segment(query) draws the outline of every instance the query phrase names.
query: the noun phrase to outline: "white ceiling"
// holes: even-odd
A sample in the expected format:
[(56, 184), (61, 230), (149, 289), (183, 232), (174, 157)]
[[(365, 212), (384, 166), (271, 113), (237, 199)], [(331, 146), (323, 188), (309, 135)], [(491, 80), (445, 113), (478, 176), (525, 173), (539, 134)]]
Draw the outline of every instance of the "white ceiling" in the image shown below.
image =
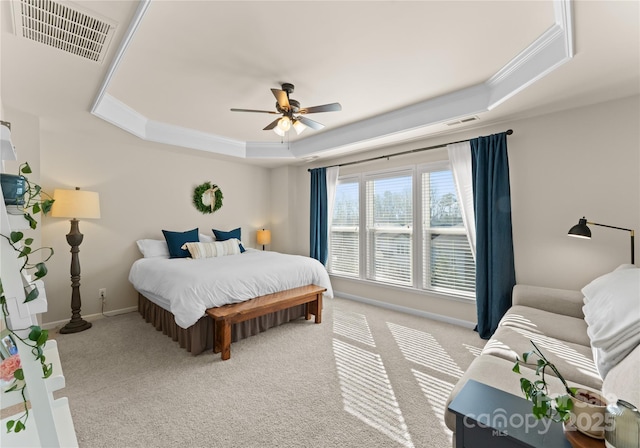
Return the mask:
[[(274, 158), (285, 162), (310, 157), (327, 157), (378, 145), (421, 138), (438, 133), (458, 131), (466, 125), (447, 127), (446, 123), (475, 114), (485, 124), (640, 93), (640, 13), (638, 1), (355, 1), (343, 2), (315, 1), (277, 2), (167, 1), (155, 0), (147, 4), (127, 1), (87, 1), (71, 3), (116, 23), (116, 34), (102, 65), (14, 35), (9, 2), (2, 1), (2, 99), (5, 104), (53, 121), (69, 115), (94, 114), (141, 138), (250, 159)], [(323, 131), (306, 130), (299, 138), (292, 131), (284, 143), (274, 132), (262, 130), (276, 115), (231, 112), (229, 108), (275, 110), (275, 99), (269, 90), (284, 82), (296, 84), (292, 96), (305, 107), (340, 101), (343, 111), (308, 115), (327, 126)]]

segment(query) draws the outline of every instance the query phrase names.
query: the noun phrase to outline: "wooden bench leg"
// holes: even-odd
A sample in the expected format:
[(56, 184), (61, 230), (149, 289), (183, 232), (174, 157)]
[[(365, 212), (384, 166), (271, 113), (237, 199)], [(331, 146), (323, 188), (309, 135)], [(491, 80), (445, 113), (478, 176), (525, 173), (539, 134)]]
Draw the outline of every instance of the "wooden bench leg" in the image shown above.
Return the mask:
[(305, 320), (310, 320), (312, 312), (311, 308), (311, 304), (312, 303), (309, 302), (305, 303)]
[(309, 320), (310, 318), (310, 314), (314, 314), (315, 318), (315, 323), (321, 323), (322, 305), (322, 299), (323, 295), (321, 293), (316, 295), (316, 297), (313, 301), (306, 303), (306, 319)]
[(221, 352), (221, 345), (222, 333), (221, 331), (222, 325), (221, 323), (214, 320), (213, 339), (213, 353), (216, 354)]
[(323, 294), (321, 293), (320, 292), (317, 296), (315, 303), (316, 312), (315, 313), (315, 321), (316, 325), (321, 323), (322, 310), (322, 306)]
[(226, 360), (230, 359), (231, 332), (231, 325), (225, 320), (220, 320), (219, 323), (221, 328), (220, 331), (221, 332), (220, 339), (221, 359)]

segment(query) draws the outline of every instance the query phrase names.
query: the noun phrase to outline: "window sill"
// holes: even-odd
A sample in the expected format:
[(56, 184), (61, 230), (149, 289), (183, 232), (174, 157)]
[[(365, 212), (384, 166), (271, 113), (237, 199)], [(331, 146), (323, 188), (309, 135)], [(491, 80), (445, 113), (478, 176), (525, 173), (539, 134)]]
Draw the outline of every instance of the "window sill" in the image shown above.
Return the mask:
[(334, 278), (342, 280), (345, 280), (364, 285), (380, 287), (391, 290), (400, 291), (448, 300), (452, 300), (465, 303), (476, 303), (475, 297), (466, 296), (464, 295), (452, 294), (439, 291), (420, 289), (405, 286), (386, 283), (340, 275), (330, 273), (330, 278)]

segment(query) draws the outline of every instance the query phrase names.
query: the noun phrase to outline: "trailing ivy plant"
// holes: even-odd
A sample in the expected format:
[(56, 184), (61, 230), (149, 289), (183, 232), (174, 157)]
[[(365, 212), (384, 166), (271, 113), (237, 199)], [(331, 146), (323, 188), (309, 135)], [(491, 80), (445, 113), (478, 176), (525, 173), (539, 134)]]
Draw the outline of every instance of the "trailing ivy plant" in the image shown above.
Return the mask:
[[(32, 216), (41, 212), (45, 215), (50, 211), (54, 201), (50, 196), (43, 191), (40, 186), (36, 184), (32, 184), (24, 174), (31, 174), (32, 170), (27, 162), (19, 166), (19, 175), (24, 179), (26, 186), (25, 192), (23, 194), (24, 203), (17, 206), (19, 213), (23, 215), (25, 219), (29, 222), (31, 229), (36, 229), (37, 225), (37, 221)], [(47, 197), (43, 199), (42, 194)]]
[[(569, 420), (573, 404), (570, 397), (576, 397), (576, 388), (570, 388), (564, 378), (560, 373), (556, 366), (547, 359), (533, 341), (530, 341), (534, 349), (522, 355), (522, 360), (525, 364), (532, 355), (538, 357), (535, 374), (541, 378), (532, 382), (525, 377), (520, 378), (521, 389), (527, 399), (533, 403), (532, 413), (537, 419), (548, 418), (556, 422), (565, 422)], [(548, 387), (546, 380), (545, 371), (548, 367), (563, 384), (566, 394), (554, 397), (549, 396)], [(513, 372), (520, 374), (520, 359), (517, 359), (513, 368)]]
[[(9, 244), (17, 254), (18, 259), (22, 259), (21, 271), (30, 270), (36, 280), (43, 278), (47, 273), (46, 263), (53, 254), (53, 249), (49, 247), (32, 249), (33, 238), (25, 238), (23, 232), (13, 231), (8, 235), (0, 234)], [(31, 352), (35, 359), (40, 362), (44, 378), (50, 377), (53, 370), (51, 363), (47, 363), (44, 353), (44, 348), (48, 339), (48, 330), (44, 330), (39, 326), (33, 325), (26, 329), (11, 329), (8, 324), (9, 309), (0, 277), (0, 305), (2, 309), (5, 325), (12, 337), (18, 339), (31, 348)], [(17, 207), (19, 211), (29, 223), (31, 229), (36, 229), (38, 223), (32, 216), (41, 212), (45, 214), (50, 211), (54, 200), (42, 190), (40, 185), (30, 183), (26, 177), (22, 176), (25, 180), (26, 186), (23, 198), (25, 202)], [(16, 433), (26, 429), (26, 424), (29, 414), (26, 396), (26, 385), (22, 368), (18, 368), (14, 373), (14, 382), (4, 393), (19, 391), (22, 395), (24, 406), (24, 413), (15, 420), (8, 420), (6, 424), (7, 432), (15, 431)], [(25, 303), (35, 300), (40, 295), (35, 283), (29, 283), (24, 285), (25, 291)], [(35, 263), (30, 261), (30, 256), (44, 250), (43, 260)], [(26, 163), (19, 166), (19, 175), (32, 173), (31, 168)], [(21, 337), (17, 332), (23, 333), (25, 330), (29, 331), (27, 338)]]

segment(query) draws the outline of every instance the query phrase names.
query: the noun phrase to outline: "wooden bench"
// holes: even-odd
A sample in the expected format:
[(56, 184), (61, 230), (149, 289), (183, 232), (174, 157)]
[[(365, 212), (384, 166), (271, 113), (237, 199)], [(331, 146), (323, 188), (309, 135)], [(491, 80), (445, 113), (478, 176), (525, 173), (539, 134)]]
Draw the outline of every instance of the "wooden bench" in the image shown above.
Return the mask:
[(305, 318), (309, 321), (311, 313), (315, 315), (315, 324), (321, 323), (322, 303), (322, 298), (326, 288), (315, 285), (308, 285), (254, 298), (243, 302), (225, 305), (220, 307), (207, 309), (206, 314), (214, 320), (214, 330), (213, 334), (214, 344), (213, 353), (221, 353), (222, 360), (230, 360), (231, 325), (302, 304), (306, 304)]

